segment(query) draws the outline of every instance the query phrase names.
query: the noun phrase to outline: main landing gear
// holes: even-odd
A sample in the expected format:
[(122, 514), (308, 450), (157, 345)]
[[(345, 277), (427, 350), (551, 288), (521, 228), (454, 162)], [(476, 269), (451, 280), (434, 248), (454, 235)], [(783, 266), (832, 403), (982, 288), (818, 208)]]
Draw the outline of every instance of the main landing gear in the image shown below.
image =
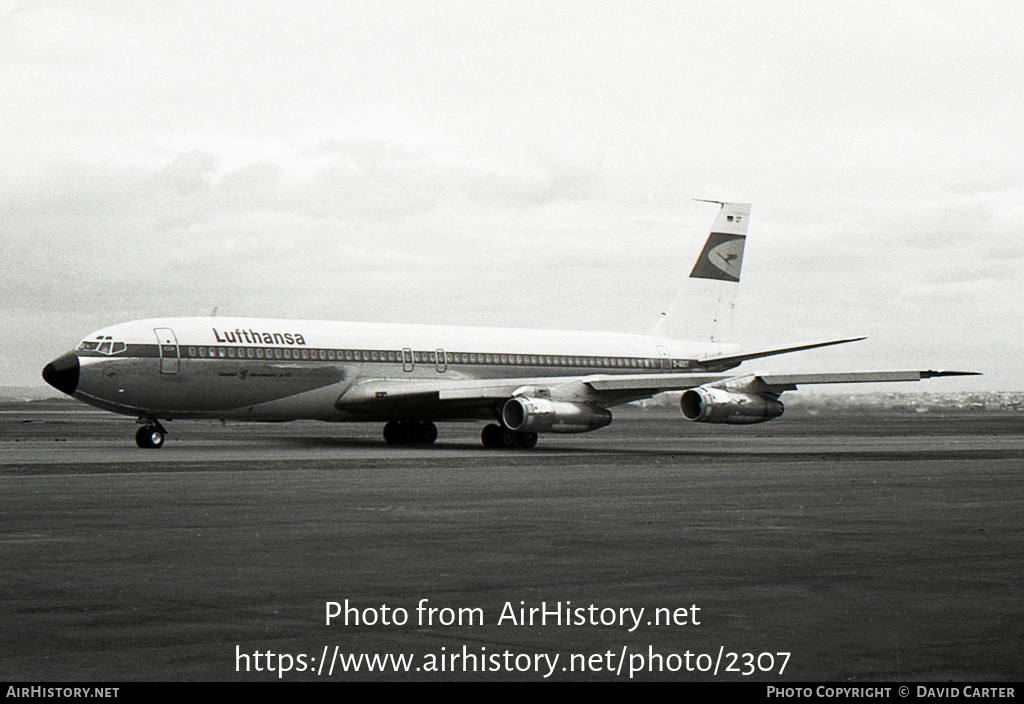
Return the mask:
[[(390, 421), (384, 425), (383, 436), (386, 443), (392, 445), (431, 445), (436, 441), (438, 434), (436, 425), (431, 422), (403, 421)], [(535, 447), (538, 441), (538, 433), (515, 431), (493, 423), (485, 426), (481, 433), (481, 441), (486, 448), (529, 449)]]
[(488, 448), (523, 449), (529, 449), (536, 446), (538, 441), (538, 433), (532, 432), (515, 431), (496, 424), (487, 424), (481, 432), (481, 440), (484, 446)]
[(137, 430), (135, 438), (137, 446), (144, 449), (156, 449), (163, 446), (166, 438), (167, 431), (156, 419), (140, 418), (138, 421), (144, 425)]
[(384, 426), (383, 437), (386, 443), (397, 445), (431, 445), (436, 441), (438, 434), (436, 425), (431, 422), (401, 421), (390, 421)]

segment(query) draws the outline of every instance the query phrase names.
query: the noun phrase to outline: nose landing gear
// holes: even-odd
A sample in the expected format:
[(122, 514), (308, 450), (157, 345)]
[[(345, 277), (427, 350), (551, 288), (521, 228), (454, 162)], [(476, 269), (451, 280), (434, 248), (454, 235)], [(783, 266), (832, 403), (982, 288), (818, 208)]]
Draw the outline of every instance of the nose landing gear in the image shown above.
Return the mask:
[(136, 432), (135, 440), (138, 447), (144, 449), (156, 449), (163, 446), (166, 438), (167, 431), (156, 419), (140, 418), (138, 422), (143, 425)]

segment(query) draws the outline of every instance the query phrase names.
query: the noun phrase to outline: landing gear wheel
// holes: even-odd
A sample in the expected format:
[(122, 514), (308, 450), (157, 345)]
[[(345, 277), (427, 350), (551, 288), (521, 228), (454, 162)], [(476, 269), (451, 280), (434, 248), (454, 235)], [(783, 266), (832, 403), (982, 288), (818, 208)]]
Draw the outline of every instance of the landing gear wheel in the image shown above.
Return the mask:
[(397, 421), (391, 421), (385, 424), (383, 431), (383, 438), (387, 444), (402, 445), (431, 445), (436, 441), (438, 434), (436, 425), (431, 422)]
[(156, 449), (162, 447), (165, 441), (165, 435), (162, 430), (154, 426), (142, 426), (137, 431), (135, 438), (137, 446), (144, 449)]
[(488, 424), (481, 430), (481, 441), (484, 446), (488, 448), (499, 448), (503, 446), (502, 441), (502, 427), (496, 424)]
[(415, 434), (417, 443), (423, 445), (431, 445), (437, 440), (438, 432), (436, 425), (431, 422), (422, 422), (416, 424)]
[(532, 432), (515, 431), (496, 424), (488, 424), (481, 432), (481, 443), (488, 448), (523, 449), (530, 449), (536, 446), (538, 441), (538, 433)]
[(534, 432), (516, 432), (516, 438), (517, 446), (524, 449), (530, 449), (535, 447), (538, 442), (538, 433)]
[(383, 431), (383, 437), (386, 443), (394, 445), (401, 444), (405, 433), (404, 423), (392, 421), (385, 424)]
[(517, 432), (507, 428), (501, 427), (501, 447), (508, 449), (515, 449), (519, 447), (517, 439)]

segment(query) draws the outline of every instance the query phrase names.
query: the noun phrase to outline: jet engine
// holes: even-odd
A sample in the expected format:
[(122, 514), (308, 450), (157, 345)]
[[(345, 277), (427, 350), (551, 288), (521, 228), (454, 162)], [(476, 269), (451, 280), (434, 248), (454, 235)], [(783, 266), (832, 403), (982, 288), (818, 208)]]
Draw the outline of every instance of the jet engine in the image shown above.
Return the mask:
[(531, 432), (579, 433), (595, 430), (609, 425), (613, 417), (608, 410), (582, 404), (534, 397), (518, 396), (512, 398), (505, 403), (502, 410), (502, 419), (506, 427), (514, 431)]
[(686, 391), (681, 395), (680, 402), (683, 415), (688, 421), (708, 423), (747, 424), (764, 422), (780, 416), (784, 413), (784, 405), (776, 397), (752, 393), (738, 393), (712, 387), (697, 387)]

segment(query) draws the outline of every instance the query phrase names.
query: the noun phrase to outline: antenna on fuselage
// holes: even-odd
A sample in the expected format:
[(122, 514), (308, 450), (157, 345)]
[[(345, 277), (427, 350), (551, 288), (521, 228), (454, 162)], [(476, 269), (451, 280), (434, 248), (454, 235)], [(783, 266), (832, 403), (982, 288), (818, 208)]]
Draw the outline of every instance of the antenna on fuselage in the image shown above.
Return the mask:
[(218, 312), (219, 306), (214, 306), (210, 314), (210, 317), (216, 317)]

